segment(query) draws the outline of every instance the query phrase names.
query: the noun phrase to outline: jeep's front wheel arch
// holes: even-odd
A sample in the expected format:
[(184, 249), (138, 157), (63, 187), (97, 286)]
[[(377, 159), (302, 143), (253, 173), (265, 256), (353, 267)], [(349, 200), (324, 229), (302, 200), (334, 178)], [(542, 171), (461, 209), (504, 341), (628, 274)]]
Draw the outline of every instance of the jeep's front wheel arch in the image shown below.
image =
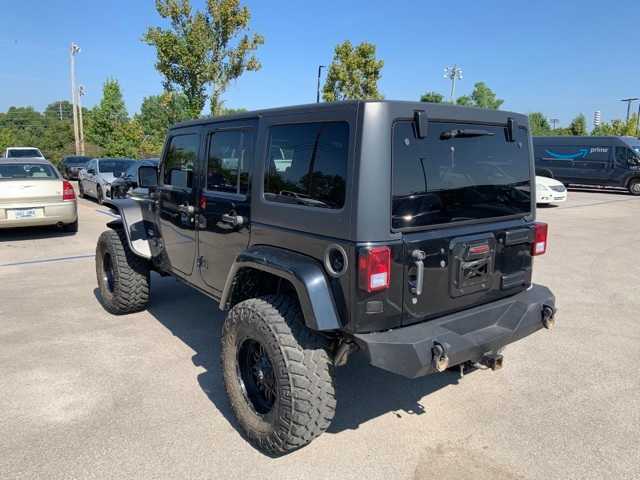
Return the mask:
[(269, 295), (264, 297), (245, 300), (232, 307), (224, 324), (222, 336), (221, 362), (225, 387), (231, 406), (243, 432), (250, 442), (261, 450), (270, 454), (281, 455), (305, 446), (327, 429), (333, 418), (336, 406), (333, 366), (324, 337), (306, 327), (301, 320), (301, 313), (297, 301), (285, 295)]

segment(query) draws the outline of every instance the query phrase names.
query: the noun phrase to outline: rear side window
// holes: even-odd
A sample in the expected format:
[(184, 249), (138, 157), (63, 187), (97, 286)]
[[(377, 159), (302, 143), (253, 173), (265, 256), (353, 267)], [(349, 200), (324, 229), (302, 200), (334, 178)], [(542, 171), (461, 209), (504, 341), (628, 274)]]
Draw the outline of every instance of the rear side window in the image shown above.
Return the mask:
[(349, 127), (347, 122), (327, 122), (276, 126), (271, 127), (269, 134), (269, 145), (264, 188), (266, 200), (320, 208), (339, 209), (344, 206), (349, 137)]
[(199, 147), (199, 135), (195, 134), (173, 136), (170, 141), (164, 163), (162, 179), (164, 185), (168, 185), (179, 188), (192, 188), (193, 184), (193, 172), (195, 163), (197, 159)]
[(248, 144), (247, 133), (242, 130), (217, 131), (209, 137), (206, 189), (210, 191), (247, 194), (248, 189), (249, 167), (248, 162), (250, 157), (246, 154)]

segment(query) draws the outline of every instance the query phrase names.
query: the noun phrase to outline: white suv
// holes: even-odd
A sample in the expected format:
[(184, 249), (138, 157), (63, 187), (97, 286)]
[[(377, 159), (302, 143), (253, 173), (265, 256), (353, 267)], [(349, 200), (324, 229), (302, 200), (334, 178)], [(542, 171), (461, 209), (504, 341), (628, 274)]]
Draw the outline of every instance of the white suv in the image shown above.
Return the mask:
[(36, 158), (45, 159), (42, 153), (38, 148), (32, 147), (10, 147), (5, 149), (4, 158)]

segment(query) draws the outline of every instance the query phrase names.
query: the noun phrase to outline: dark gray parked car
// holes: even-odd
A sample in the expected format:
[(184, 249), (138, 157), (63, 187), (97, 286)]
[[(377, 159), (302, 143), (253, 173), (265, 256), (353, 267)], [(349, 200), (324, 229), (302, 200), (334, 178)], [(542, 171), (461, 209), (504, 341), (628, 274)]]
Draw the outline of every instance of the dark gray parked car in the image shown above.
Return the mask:
[(174, 276), (215, 299), (228, 314), (222, 333), (222, 369), (227, 394), (241, 429), (255, 446), (273, 455), (303, 447), (328, 428), (337, 407), (333, 367), (345, 364), (351, 352), (363, 350), (372, 365), (411, 378), (480, 364), (494, 369), (502, 367), (501, 348), (554, 323), (555, 298), (547, 288), (532, 284), (533, 257), (546, 252), (547, 225), (535, 222), (535, 189), (533, 157), (527, 117), (516, 113), (412, 102), (330, 103), (268, 110), (178, 124), (170, 130), (160, 165), (157, 186), (150, 186), (149, 198), (110, 201), (122, 218), (111, 222), (99, 239), (96, 252), (97, 280), (105, 309), (118, 315), (145, 309), (150, 299), (150, 271)]

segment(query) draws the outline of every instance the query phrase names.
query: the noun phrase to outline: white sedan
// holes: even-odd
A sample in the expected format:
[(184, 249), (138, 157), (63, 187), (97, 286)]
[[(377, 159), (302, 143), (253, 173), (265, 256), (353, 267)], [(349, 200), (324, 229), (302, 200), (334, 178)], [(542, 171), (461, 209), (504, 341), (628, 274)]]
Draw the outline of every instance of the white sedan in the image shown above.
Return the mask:
[(539, 204), (547, 204), (563, 202), (567, 200), (567, 189), (563, 183), (554, 179), (540, 176), (536, 176), (536, 202)]
[(72, 185), (62, 177), (55, 167), (47, 160), (35, 158), (9, 158), (0, 160), (0, 229), (13, 227), (55, 225), (69, 232), (77, 232), (78, 226), (77, 199)]

